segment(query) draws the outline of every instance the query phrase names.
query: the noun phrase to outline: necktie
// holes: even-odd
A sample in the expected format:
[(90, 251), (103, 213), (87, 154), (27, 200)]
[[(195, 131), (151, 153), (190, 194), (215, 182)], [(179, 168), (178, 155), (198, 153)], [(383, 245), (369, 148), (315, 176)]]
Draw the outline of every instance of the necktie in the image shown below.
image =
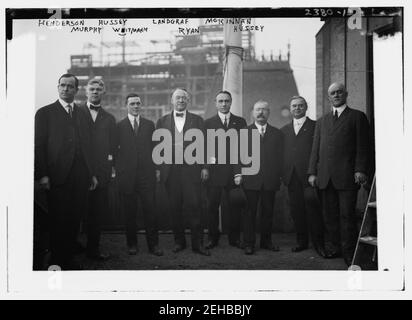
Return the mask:
[(260, 133), (263, 138), (265, 134), (264, 130), (264, 127), (262, 126), (260, 130)]
[(224, 122), (224, 127), (227, 128), (228, 126), (228, 119), (226, 116)]
[(67, 105), (69, 116), (72, 117), (73, 110), (71, 105), (69, 104)]
[(333, 117), (335, 123), (336, 121), (337, 123), (338, 117), (338, 112), (336, 109)]
[(134, 117), (133, 130), (135, 135), (137, 135), (138, 131), (138, 126), (137, 117)]
[(177, 112), (175, 113), (176, 117), (182, 117), (183, 118), (184, 117), (184, 113), (182, 111), (181, 113)]
[(95, 111), (99, 111), (99, 110), (101, 106), (100, 105), (96, 105), (90, 104), (90, 109)]

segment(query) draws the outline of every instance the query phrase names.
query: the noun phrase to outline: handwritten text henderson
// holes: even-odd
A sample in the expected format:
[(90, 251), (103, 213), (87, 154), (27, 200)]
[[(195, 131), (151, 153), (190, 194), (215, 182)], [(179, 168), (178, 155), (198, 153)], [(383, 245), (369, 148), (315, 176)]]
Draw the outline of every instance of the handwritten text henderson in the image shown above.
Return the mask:
[[(152, 138), (153, 141), (160, 141), (153, 149), (152, 156), (153, 160), (156, 165), (165, 164), (204, 164), (206, 158), (208, 164), (226, 164), (226, 138), (230, 140), (229, 144), (230, 156), (230, 164), (239, 164), (239, 160), (242, 165), (241, 172), (242, 175), (254, 175), (258, 173), (260, 168), (260, 135), (258, 130), (241, 129), (239, 132), (234, 129), (230, 129), (226, 131), (223, 129), (206, 129), (206, 144), (204, 131), (195, 128), (187, 130), (185, 133), (176, 131), (174, 137), (174, 144), (172, 133), (167, 129), (162, 128), (154, 131)], [(249, 156), (248, 145), (251, 146), (251, 156)], [(216, 138), (218, 154), (216, 160)], [(184, 142), (192, 142), (184, 147)], [(250, 144), (248, 139), (252, 140)]]

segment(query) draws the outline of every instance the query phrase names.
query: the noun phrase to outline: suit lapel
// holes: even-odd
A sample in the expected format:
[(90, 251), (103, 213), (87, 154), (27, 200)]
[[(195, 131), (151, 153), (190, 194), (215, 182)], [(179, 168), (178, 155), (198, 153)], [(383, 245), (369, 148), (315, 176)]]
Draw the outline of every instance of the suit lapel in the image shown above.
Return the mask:
[(87, 106), (87, 103), (84, 104), (79, 107), (79, 108), (83, 110), (81, 111), (85, 113), (88, 120), (92, 125), (94, 122), (89, 109)]
[(192, 124), (193, 120), (192, 114), (187, 111), (186, 112), (186, 117), (183, 129), (183, 132), (185, 132), (189, 129), (192, 128)]
[[(337, 130), (342, 124), (346, 122), (349, 117), (348, 115), (349, 115), (351, 111), (349, 107), (347, 106), (338, 118), (337, 122), (333, 125), (332, 126), (332, 130), (333, 132)], [(333, 121), (333, 116), (332, 119)]]
[(70, 117), (66, 110), (61, 104), (58, 99), (55, 104), (56, 106), (56, 110), (59, 115), (63, 117), (67, 120), (68, 119), (70, 119)]
[[(169, 126), (168, 129), (172, 132), (174, 131), (175, 127), (174, 119), (173, 114), (174, 110), (166, 116), (166, 120), (165, 123)], [(170, 118), (167, 118), (168, 117)]]
[[(306, 119), (299, 131), (297, 135), (296, 136), (296, 137), (300, 137), (300, 136), (304, 135), (304, 134), (307, 130), (308, 124), (309, 122), (309, 118), (306, 118)], [(294, 133), (294, 129), (292, 125), (293, 134)]]
[(333, 131), (334, 127), (333, 113), (332, 112), (328, 112), (330, 113), (326, 114), (324, 119), (326, 126), (327, 131), (330, 135)]
[(134, 135), (133, 127), (127, 115), (125, 119), (124, 117), (123, 123), (124, 124), (122, 124), (124, 128), (128, 133), (129, 134)]
[[(231, 112), (230, 114), (230, 118), (229, 122), (228, 129), (232, 128), (236, 128), (237, 123), (237, 119), (235, 117)], [(222, 125), (223, 127), (223, 124)]]
[[(95, 123), (99, 122), (103, 120), (105, 116), (104, 113), (105, 112), (101, 106), (97, 114), (95, 121), (94, 121)], [(89, 111), (90, 116), (91, 118), (91, 115)]]
[(295, 136), (296, 138), (296, 135), (294, 131), (293, 120), (291, 120), (293, 121), (288, 124), (287, 125), (285, 129), (287, 135), (289, 135), (294, 138)]
[(224, 130), (224, 126), (218, 114), (216, 114), (214, 118), (214, 127), (217, 128), (223, 128)]

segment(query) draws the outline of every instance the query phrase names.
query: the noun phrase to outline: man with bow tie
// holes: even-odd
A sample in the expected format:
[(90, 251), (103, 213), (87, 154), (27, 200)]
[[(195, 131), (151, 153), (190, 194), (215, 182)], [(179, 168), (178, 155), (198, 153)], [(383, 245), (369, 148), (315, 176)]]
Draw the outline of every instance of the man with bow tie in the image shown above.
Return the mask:
[(87, 102), (79, 108), (85, 113), (88, 120), (91, 135), (92, 147), (92, 152), (96, 168), (96, 175), (98, 183), (97, 188), (89, 193), (88, 208), (86, 219), (87, 242), (86, 255), (93, 260), (106, 260), (110, 257), (108, 253), (104, 253), (99, 250), (101, 220), (108, 207), (108, 185), (111, 180), (112, 173), (114, 165), (115, 141), (115, 131), (116, 125), (114, 116), (103, 109), (101, 105), (102, 98), (105, 92), (105, 83), (100, 79), (91, 79), (88, 83), (86, 89)]
[(159, 247), (158, 231), (156, 226), (155, 205), (155, 166), (152, 157), (153, 146), (152, 137), (154, 130), (154, 123), (142, 116), (142, 102), (140, 97), (137, 93), (132, 93), (127, 96), (125, 101), (128, 113), (126, 117), (117, 124), (117, 132), (116, 175), (123, 204), (126, 233), (126, 239), (129, 255), (136, 255), (138, 251), (137, 227), (136, 221), (138, 206), (138, 198), (140, 198), (141, 207), (143, 212), (143, 218), (146, 234), (146, 240), (148, 247), (150, 253), (156, 256), (162, 256), (163, 252)]
[(344, 85), (340, 83), (332, 83), (328, 89), (328, 97), (331, 104), (331, 111), (317, 121), (308, 171), (309, 176), (308, 181), (313, 187), (317, 187), (321, 190), (326, 236), (326, 248), (328, 257), (333, 258), (342, 256), (347, 264), (351, 264), (356, 244), (358, 234), (355, 211), (358, 191), (360, 185), (366, 182), (368, 172), (370, 168), (370, 139), (369, 124), (366, 116), (363, 112), (350, 108), (346, 103), (348, 94)]
[(169, 130), (172, 136), (173, 145), (172, 164), (164, 163), (159, 166), (157, 172), (157, 180), (165, 184), (169, 199), (170, 211), (175, 241), (175, 245), (173, 252), (178, 253), (186, 248), (185, 229), (187, 223), (190, 227), (191, 231), (191, 243), (192, 251), (198, 254), (209, 256), (211, 252), (203, 247), (203, 232), (201, 228), (201, 182), (207, 180), (209, 175), (208, 171), (203, 164), (187, 164), (184, 159), (180, 159), (179, 154), (183, 154), (185, 147), (193, 141), (183, 141), (183, 136), (188, 130), (193, 128), (204, 131), (204, 123), (201, 117), (186, 110), (190, 101), (189, 93), (184, 88), (178, 88), (173, 91), (171, 102), (174, 110), (161, 118), (157, 121), (156, 129), (165, 129)]
[(299, 252), (307, 249), (309, 244), (309, 235), (313, 244), (314, 248), (320, 256), (325, 257), (326, 255), (324, 247), (323, 230), (323, 223), (320, 202), (316, 190), (310, 186), (307, 180), (307, 173), (312, 146), (315, 127), (316, 122), (306, 116), (307, 108), (306, 100), (300, 96), (295, 96), (290, 99), (290, 111), (293, 118), (292, 122), (284, 126), (281, 130), (284, 135), (284, 154), (283, 183), (288, 187), (289, 203), (291, 215), (294, 222), (297, 238), (297, 246), (292, 248), (292, 252)]
[[(230, 163), (230, 146), (226, 138), (226, 164), (217, 164), (216, 161), (219, 157), (217, 144), (216, 143), (214, 161), (208, 161), (211, 163), (208, 167), (209, 171), (208, 188), (208, 241), (206, 248), (210, 249), (218, 245), (219, 239), (219, 208), (222, 198), (223, 193), (229, 202), (228, 215), (229, 228), (228, 233), (229, 244), (236, 247), (240, 247), (241, 215), (239, 208), (236, 208), (229, 197), (230, 191), (234, 186), (233, 180), (235, 172), (235, 166)], [(238, 133), (240, 129), (245, 128), (247, 124), (244, 118), (237, 116), (230, 112), (232, 101), (232, 97), (229, 91), (219, 91), (215, 99), (217, 114), (205, 121), (205, 126), (206, 130), (211, 129), (222, 129), (226, 132), (230, 129), (235, 129)]]
[(65, 270), (80, 269), (79, 265), (74, 262), (73, 258), (75, 251), (76, 239), (81, 219), (84, 215), (87, 207), (88, 190), (94, 190), (98, 184), (95, 174), (94, 160), (91, 151), (92, 144), (88, 124), (88, 120), (85, 115), (74, 102), (74, 98), (78, 90), (78, 80), (73, 74), (63, 74), (58, 81), (58, 89), (59, 97), (57, 101), (38, 110), (35, 116), (35, 179), (48, 194), (48, 214), (50, 221), (50, 243), (51, 257), (50, 264), (59, 266)]
[(268, 123), (270, 111), (268, 102), (259, 99), (253, 106), (253, 113), (254, 123), (246, 127), (249, 131), (248, 140), (248, 146), (249, 154), (251, 154), (252, 130), (258, 130), (261, 136), (260, 141), (260, 169), (258, 173), (254, 175), (243, 175), (237, 174), (234, 179), (236, 185), (243, 184), (248, 204), (248, 208), (244, 213), (243, 221), (244, 243), (244, 252), (248, 255), (254, 254), (255, 250), (256, 234), (256, 217), (259, 200), (261, 201), (260, 232), (260, 248), (272, 251), (279, 251), (279, 247), (273, 244), (271, 237), (272, 230), (273, 212), (275, 200), (275, 195), (280, 186), (280, 182), (283, 164), (283, 135), (281, 131)]

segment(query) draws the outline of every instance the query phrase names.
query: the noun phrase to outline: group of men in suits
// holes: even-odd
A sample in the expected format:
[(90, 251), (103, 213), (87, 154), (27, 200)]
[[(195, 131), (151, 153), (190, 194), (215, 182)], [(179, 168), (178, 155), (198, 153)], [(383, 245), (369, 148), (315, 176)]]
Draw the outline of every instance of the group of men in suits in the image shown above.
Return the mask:
[[(252, 108), (253, 123), (247, 127), (246, 120), (230, 112), (232, 97), (229, 91), (219, 91), (216, 96), (216, 115), (204, 121), (201, 117), (188, 111), (190, 100), (189, 92), (182, 88), (175, 89), (171, 98), (173, 110), (158, 120), (156, 125), (142, 116), (142, 102), (138, 94), (132, 93), (126, 97), (127, 116), (117, 124), (113, 116), (102, 108), (101, 101), (105, 91), (104, 82), (100, 79), (91, 79), (86, 88), (87, 102), (79, 107), (73, 103), (78, 87), (78, 80), (73, 74), (63, 74), (58, 81), (59, 100), (38, 110), (35, 119), (35, 178), (48, 194), (51, 239), (51, 264), (56, 264), (65, 269), (76, 269), (73, 258), (81, 219), (85, 218), (87, 229), (87, 257), (104, 261), (110, 256), (99, 249), (101, 216), (108, 205), (108, 184), (113, 177), (117, 179), (124, 210), (127, 248), (130, 255), (137, 255), (136, 216), (140, 197), (149, 252), (157, 256), (164, 255), (159, 243), (155, 214), (155, 183), (163, 183), (168, 195), (175, 245), (172, 251), (176, 253), (186, 249), (185, 226), (189, 224), (191, 231), (191, 248), (194, 253), (209, 256), (211, 249), (219, 245), (219, 209), (223, 195), (228, 201), (229, 245), (243, 249), (246, 255), (255, 253), (256, 231), (255, 224), (259, 201), (261, 209), (260, 248), (273, 251), (280, 250), (271, 240), (275, 195), (282, 182), (288, 187), (291, 213), (297, 231), (297, 246), (291, 250), (297, 252), (307, 249), (311, 238), (314, 248), (324, 258), (334, 258), (342, 254), (348, 264), (353, 253), (356, 237), (355, 205), (357, 187), (365, 181), (368, 167), (369, 131), (366, 115), (346, 106), (347, 93), (344, 86), (336, 83), (331, 85), (328, 91), (333, 110), (316, 122), (306, 117), (307, 104), (303, 96), (292, 97), (289, 107), (294, 120), (280, 130), (268, 124), (270, 109), (268, 101), (258, 100)], [(241, 175), (242, 164), (230, 162), (230, 141), (225, 141), (226, 163), (217, 163), (206, 159), (201, 163), (190, 164), (174, 160), (191, 143), (182, 138), (189, 129), (208, 130), (247, 130), (249, 153), (252, 148), (251, 132), (257, 130), (260, 135), (259, 173), (252, 175)], [(154, 164), (152, 153), (155, 143), (152, 138), (155, 129), (168, 129), (172, 135), (173, 152), (172, 163)], [(207, 186), (208, 208), (207, 212), (208, 242), (204, 246), (201, 219), (201, 183)], [(234, 190), (241, 190), (245, 197), (245, 207), (233, 199)], [(319, 199), (319, 192), (323, 207), (322, 211)]]

